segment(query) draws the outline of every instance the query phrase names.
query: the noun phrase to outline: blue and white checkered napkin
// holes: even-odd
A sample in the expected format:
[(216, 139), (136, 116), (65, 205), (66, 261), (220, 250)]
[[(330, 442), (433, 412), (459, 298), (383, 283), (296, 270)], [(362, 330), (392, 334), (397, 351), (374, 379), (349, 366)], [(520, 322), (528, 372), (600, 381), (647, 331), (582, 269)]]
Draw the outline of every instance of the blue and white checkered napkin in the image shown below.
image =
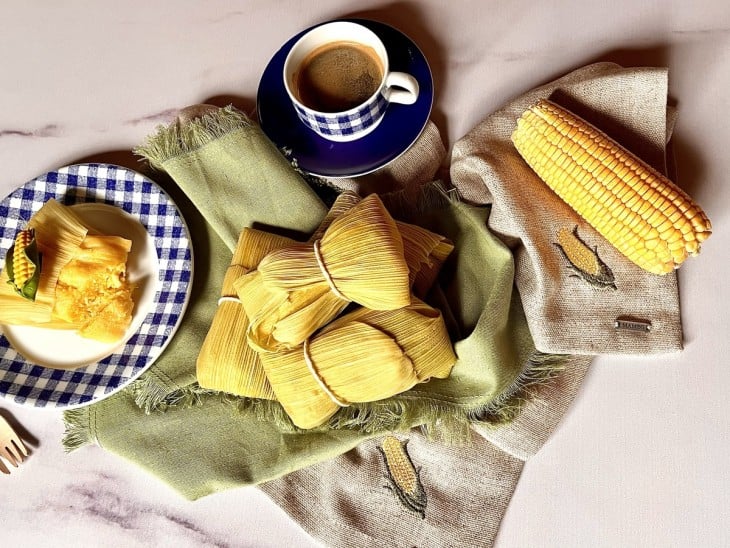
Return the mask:
[(183, 315), (192, 285), (192, 251), (187, 227), (177, 208), (168, 195), (153, 182), (142, 175), (122, 167), (104, 164), (83, 164), (66, 167), (47, 173), (24, 184), (0, 202), (0, 249), (9, 249), (17, 232), (46, 201), (52, 198), (66, 205), (94, 202), (114, 205), (135, 217), (147, 230), (154, 242), (159, 262), (159, 277), (152, 307), (138, 330), (123, 347), (94, 364), (75, 370), (55, 370), (30, 363), (14, 350), (5, 336), (0, 334), (0, 395), (17, 403), (39, 407), (75, 407), (100, 399), (127, 385), (151, 365), (171, 339)]

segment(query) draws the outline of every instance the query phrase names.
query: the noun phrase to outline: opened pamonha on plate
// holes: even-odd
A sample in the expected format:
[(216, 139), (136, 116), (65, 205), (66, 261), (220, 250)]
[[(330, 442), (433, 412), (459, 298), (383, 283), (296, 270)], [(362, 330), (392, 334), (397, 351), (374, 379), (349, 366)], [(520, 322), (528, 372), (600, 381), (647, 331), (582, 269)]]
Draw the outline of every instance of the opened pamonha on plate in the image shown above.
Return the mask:
[(18, 403), (38, 406), (73, 407), (99, 399), (125, 386), (151, 365), (170, 340), (182, 317), (191, 287), (192, 255), (187, 228), (174, 203), (153, 181), (123, 167), (101, 164), (85, 164), (52, 171), (21, 186), (0, 203), (5, 218), (0, 235), (1, 255), (7, 256), (1, 278), (0, 394)]

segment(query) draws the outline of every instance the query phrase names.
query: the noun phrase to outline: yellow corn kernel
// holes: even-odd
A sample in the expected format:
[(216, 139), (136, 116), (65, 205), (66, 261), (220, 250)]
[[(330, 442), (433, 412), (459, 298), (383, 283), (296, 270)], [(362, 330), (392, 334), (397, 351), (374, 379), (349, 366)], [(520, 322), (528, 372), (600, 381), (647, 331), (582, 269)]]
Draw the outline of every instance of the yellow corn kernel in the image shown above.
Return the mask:
[(13, 251), (13, 282), (16, 287), (22, 288), (33, 276), (35, 272), (36, 266), (26, 255), (26, 249), (31, 243), (33, 236), (30, 230), (20, 230), (16, 236)]
[[(711, 235), (711, 223), (703, 211), (686, 193), (665, 177), (597, 129), (568, 111), (547, 100), (541, 100), (522, 115), (512, 136), (512, 141), (523, 158), (544, 182), (623, 254), (645, 270), (658, 274), (664, 274), (678, 267), (689, 256), (699, 252), (699, 243)], [(557, 147), (563, 154), (555, 153)]]

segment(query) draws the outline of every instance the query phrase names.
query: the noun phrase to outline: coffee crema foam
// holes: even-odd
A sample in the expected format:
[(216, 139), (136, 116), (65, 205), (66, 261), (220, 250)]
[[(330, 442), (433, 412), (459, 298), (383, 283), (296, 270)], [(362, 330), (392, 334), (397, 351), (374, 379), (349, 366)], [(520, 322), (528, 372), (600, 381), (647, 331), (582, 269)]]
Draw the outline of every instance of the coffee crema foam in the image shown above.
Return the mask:
[(298, 100), (307, 107), (322, 112), (339, 112), (349, 110), (365, 102), (378, 90), (383, 78), (383, 68), (378, 55), (373, 48), (355, 42), (339, 41), (316, 48), (305, 57), (293, 78), (294, 92)]

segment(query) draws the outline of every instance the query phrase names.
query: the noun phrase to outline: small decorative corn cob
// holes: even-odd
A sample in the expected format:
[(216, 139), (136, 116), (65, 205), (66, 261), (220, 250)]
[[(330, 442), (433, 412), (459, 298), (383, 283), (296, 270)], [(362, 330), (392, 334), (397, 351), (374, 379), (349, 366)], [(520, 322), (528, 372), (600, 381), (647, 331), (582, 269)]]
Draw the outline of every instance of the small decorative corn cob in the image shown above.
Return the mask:
[(689, 256), (699, 254), (700, 244), (712, 234), (710, 221), (700, 207), (683, 191), (668, 179), (585, 121), (547, 100), (542, 100), (523, 113), (512, 136), (512, 140), (520, 154), (544, 182), (623, 254), (639, 266), (652, 273), (665, 274), (678, 267)]
[(20, 230), (16, 236), (14, 244), (9, 251), (6, 257), (6, 270), (10, 283), (19, 295), (33, 302), (37, 293), (40, 270), (40, 260), (35, 239), (34, 230)]

